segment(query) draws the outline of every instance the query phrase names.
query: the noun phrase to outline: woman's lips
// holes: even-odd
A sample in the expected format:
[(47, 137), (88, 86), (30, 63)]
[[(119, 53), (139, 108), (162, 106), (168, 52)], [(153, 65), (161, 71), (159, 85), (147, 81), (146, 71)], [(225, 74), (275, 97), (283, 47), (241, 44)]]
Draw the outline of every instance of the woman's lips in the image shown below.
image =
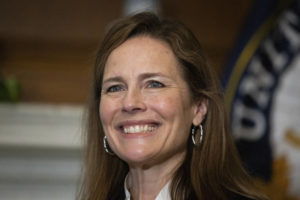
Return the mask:
[(123, 134), (142, 134), (154, 132), (160, 125), (161, 124), (155, 121), (145, 120), (141, 121), (127, 121), (119, 123), (117, 127)]
[(145, 124), (143, 125), (132, 125), (124, 126), (122, 127), (123, 131), (123, 133), (127, 134), (138, 133), (143, 133), (152, 132), (157, 129), (158, 126), (154, 124)]

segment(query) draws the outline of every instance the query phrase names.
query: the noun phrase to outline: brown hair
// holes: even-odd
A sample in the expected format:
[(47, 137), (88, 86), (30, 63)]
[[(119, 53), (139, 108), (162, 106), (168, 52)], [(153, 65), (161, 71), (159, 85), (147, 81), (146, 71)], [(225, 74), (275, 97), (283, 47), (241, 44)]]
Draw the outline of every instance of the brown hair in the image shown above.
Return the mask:
[(107, 59), (111, 52), (131, 37), (145, 35), (168, 43), (178, 60), (182, 69), (183, 76), (189, 86), (193, 100), (198, 101), (203, 98), (207, 99), (208, 105), (208, 110), (203, 127), (205, 135), (200, 147), (196, 147), (189, 140), (188, 145), (187, 155), (183, 163), (174, 176), (172, 180), (170, 192), (172, 199), (182, 200), (185, 199), (231, 199), (237, 197), (234, 195), (240, 195), (254, 199), (265, 199), (254, 188), (250, 179), (242, 167), (229, 132), (224, 108), (223, 97), (216, 76), (211, 68), (207, 64), (198, 41), (191, 31), (181, 23), (170, 20), (162, 20), (153, 14), (149, 13), (141, 13), (121, 20), (115, 23), (110, 29), (104, 38), (100, 46), (96, 59), (93, 85), (87, 123), (86, 160), (86, 165), (83, 185), (81, 193), (81, 199), (90, 200), (104, 200), (125, 199), (124, 192), (124, 180), (129, 170), (127, 164), (116, 156), (112, 156), (106, 153), (103, 147), (103, 140), (104, 134), (100, 120), (99, 113), (99, 104), (101, 96), (102, 82), (104, 69)]

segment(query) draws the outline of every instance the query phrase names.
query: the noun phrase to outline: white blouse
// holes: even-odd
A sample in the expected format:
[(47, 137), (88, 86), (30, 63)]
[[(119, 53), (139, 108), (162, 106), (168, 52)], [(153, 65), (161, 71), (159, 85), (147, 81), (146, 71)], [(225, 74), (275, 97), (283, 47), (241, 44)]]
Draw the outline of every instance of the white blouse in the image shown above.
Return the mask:
[[(156, 200), (171, 200), (171, 197), (169, 193), (170, 180), (162, 189), (158, 195), (155, 199)], [(124, 188), (125, 192), (125, 200), (130, 200), (131, 196), (127, 186), (127, 182), (125, 178)]]

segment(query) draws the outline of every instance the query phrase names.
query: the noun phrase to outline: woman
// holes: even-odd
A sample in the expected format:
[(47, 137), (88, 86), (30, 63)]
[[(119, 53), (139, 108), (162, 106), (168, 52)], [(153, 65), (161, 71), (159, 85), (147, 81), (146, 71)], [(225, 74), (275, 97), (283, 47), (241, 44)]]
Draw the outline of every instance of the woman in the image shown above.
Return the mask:
[(89, 111), (86, 151), (87, 152), (86, 169), (81, 198), (90, 200), (151, 199), (179, 199), (264, 199), (253, 187), (248, 176), (242, 168), (228, 130), (223, 103), (223, 97), (211, 68), (207, 66), (199, 43), (192, 33), (183, 25), (177, 22), (165, 20), (161, 20), (151, 13), (142, 13), (119, 21), (113, 25), (106, 35), (98, 52), (95, 66), (93, 87)]

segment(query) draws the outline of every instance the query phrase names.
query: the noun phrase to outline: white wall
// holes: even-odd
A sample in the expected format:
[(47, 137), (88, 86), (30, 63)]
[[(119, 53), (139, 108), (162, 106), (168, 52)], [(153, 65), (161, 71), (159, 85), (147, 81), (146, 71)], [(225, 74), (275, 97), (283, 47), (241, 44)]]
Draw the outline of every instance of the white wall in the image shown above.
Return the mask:
[(23, 104), (12, 105), (8, 104), (0, 104), (0, 199), (11, 200), (67, 200), (75, 199), (81, 167), (81, 144), (80, 140), (83, 108), (79, 106), (61, 106), (45, 105)]

